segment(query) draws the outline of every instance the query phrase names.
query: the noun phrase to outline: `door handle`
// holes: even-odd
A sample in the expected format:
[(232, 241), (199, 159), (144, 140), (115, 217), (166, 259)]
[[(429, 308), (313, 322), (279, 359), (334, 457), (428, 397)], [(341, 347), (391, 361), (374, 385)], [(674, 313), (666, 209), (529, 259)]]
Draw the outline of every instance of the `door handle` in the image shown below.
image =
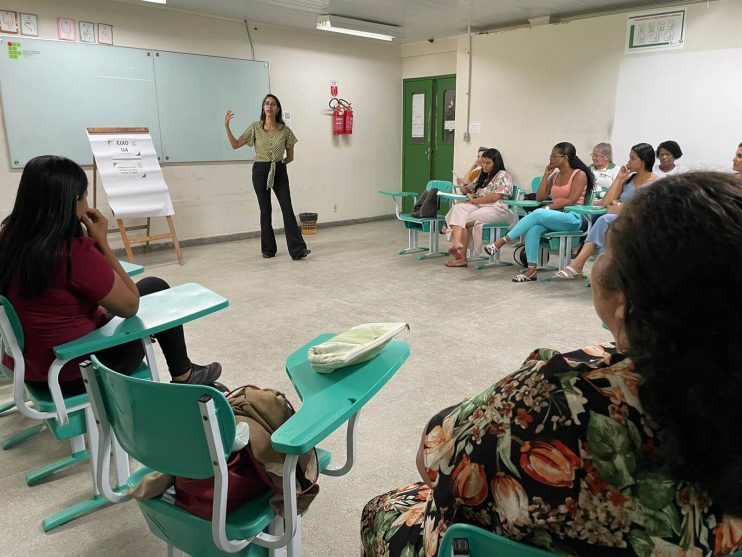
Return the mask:
[(431, 159), (432, 151), (433, 150), (429, 147), (427, 147), (426, 150), (426, 155), (429, 161)]

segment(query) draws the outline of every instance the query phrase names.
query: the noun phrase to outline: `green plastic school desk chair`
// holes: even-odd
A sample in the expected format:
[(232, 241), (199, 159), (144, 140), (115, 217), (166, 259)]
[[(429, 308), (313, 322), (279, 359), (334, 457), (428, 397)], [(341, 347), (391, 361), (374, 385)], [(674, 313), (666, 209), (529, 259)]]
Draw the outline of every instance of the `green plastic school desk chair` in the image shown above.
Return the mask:
[[(411, 198), (413, 206), (417, 201), (418, 193), (409, 192), (377, 190), (379, 194), (392, 197), (395, 204), (395, 213), (398, 220), (402, 221), (408, 232), (408, 247), (397, 253), (401, 255), (419, 252), (426, 252), (422, 255), (416, 256), (419, 260), (447, 255), (447, 252), (439, 252), (439, 234), (442, 226), (445, 222), (445, 210), (443, 215), (439, 214), (435, 217), (429, 218), (422, 218), (414, 217), (409, 213), (402, 212), (404, 198)], [(431, 180), (426, 185), (426, 191), (436, 187), (440, 192), (453, 193), (453, 183), (449, 181)], [(418, 237), (418, 232), (428, 232), (428, 245), (427, 249), (419, 246)], [(448, 205), (451, 200), (444, 200)]]
[[(30, 438), (43, 431), (45, 425), (42, 423), (31, 426), (22, 431), (3, 438), (0, 442), (0, 449), (7, 450)], [(142, 274), (145, 268), (141, 265), (120, 261), (125, 272), (130, 276)], [(16, 408), (14, 400), (10, 400), (0, 404), (0, 417), (8, 416)], [(0, 379), (9, 379), (12, 383), (12, 372), (9, 370), (0, 362)], [(2, 338), (0, 335), (0, 354), (2, 354)]]
[[(520, 216), (517, 211), (517, 207), (508, 206), (508, 210), (513, 216), (512, 222), (506, 222), (488, 223), (483, 225), (483, 233), (482, 243), (493, 243), (499, 240), (506, 235), (509, 229), (516, 223)], [(500, 251), (495, 251), (488, 257), (488, 261), (479, 264), (475, 267), (478, 270), (497, 265), (512, 266), (512, 263), (501, 261), (500, 255)], [(522, 189), (518, 186), (514, 186), (511, 200), (519, 200), (522, 195)]]
[[(334, 335), (322, 335), (298, 350), (287, 359), (287, 370), (303, 403), (299, 411), (272, 435), (273, 449), (286, 455), (283, 472), (284, 507), (282, 517), (277, 516), (270, 504), (271, 492), (248, 502), (226, 516), (226, 496), (228, 489), (227, 460), (235, 439), (235, 419), (229, 404), (221, 393), (207, 386), (153, 383), (115, 373), (98, 362), (95, 356), (81, 367), (100, 434), (98, 488), (110, 501), (119, 502), (129, 499), (125, 489), (111, 489), (108, 479), (108, 457), (113, 436), (117, 438), (124, 450), (145, 466), (129, 478), (128, 487), (133, 487), (150, 471), (155, 470), (172, 475), (200, 479), (214, 477), (215, 492), (212, 521), (203, 519), (175, 506), (171, 491), (149, 500), (136, 500), (152, 533), (167, 543), (169, 556), (180, 556), (182, 552), (199, 557), (265, 556), (279, 547), (286, 547), (289, 557), (301, 556), (301, 520), (296, 507), (295, 475), (298, 456), (315, 447), (348, 420), (348, 457), (343, 467), (329, 468), (330, 453), (318, 448), (320, 469), (324, 475), (341, 475), (348, 472), (354, 461), (353, 425), (360, 410), (396, 372), (408, 357), (409, 349), (405, 343), (393, 340), (375, 359), (327, 374), (314, 373), (307, 360), (307, 348)], [(178, 420), (162, 420), (163, 407), (169, 414), (178, 415)]]
[[(228, 306), (228, 300), (197, 284), (186, 284), (142, 297), (137, 315), (127, 319), (115, 318), (102, 327), (81, 338), (54, 348), (55, 358), (49, 370), (49, 391), (35, 389), (25, 383), (25, 363), (23, 357), (24, 340), (22, 326), (14, 309), (7, 299), (0, 297), (0, 330), (5, 348), (13, 359), (14, 401), (20, 413), (30, 419), (44, 422), (49, 431), (59, 440), (71, 440), (72, 456), (44, 466), (27, 474), (26, 481), (29, 486), (35, 485), (57, 472), (89, 459), (93, 478), (93, 494), (91, 498), (46, 517), (42, 522), (43, 531), (49, 531), (108, 503), (99, 493), (96, 486), (98, 448), (98, 435), (87, 394), (65, 397), (59, 387), (59, 373), (66, 362), (114, 346), (137, 340), (143, 342), (146, 359), (133, 375), (143, 379), (158, 381), (159, 377), (150, 335), (188, 322)], [(128, 460), (118, 445), (113, 443), (114, 457), (117, 467), (117, 485), (124, 485), (128, 477)]]
[(439, 557), (554, 557), (556, 555), (535, 547), (520, 543), (472, 525), (460, 523), (452, 524), (446, 531), (439, 546)]

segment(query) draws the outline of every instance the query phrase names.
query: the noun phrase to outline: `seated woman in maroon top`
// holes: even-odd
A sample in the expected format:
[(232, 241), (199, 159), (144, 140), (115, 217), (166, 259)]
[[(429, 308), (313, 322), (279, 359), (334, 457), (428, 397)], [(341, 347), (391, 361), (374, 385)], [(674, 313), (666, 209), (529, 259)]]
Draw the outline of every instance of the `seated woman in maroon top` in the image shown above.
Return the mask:
[[(29, 161), (22, 174), (13, 211), (3, 222), (0, 231), (0, 292), (10, 300), (19, 315), (25, 338), (26, 382), (48, 389), (47, 373), (54, 359), (53, 347), (83, 336), (102, 326), (114, 316), (129, 317), (137, 313), (140, 296), (169, 288), (165, 281), (155, 277), (146, 278), (135, 284), (122, 268), (107, 242), (108, 222), (101, 212), (87, 205), (87, 178), (82, 168), (69, 159), (55, 156), (40, 156)], [(213, 384), (222, 372), (218, 361), (201, 367), (188, 359), (182, 326), (155, 335), (163, 351), (173, 382)], [(108, 366), (123, 373), (132, 373), (142, 361), (145, 352), (140, 341), (132, 342), (97, 353), (100, 360)], [(85, 391), (78, 366), (82, 358), (67, 362), (59, 376), (62, 392), (67, 396)]]

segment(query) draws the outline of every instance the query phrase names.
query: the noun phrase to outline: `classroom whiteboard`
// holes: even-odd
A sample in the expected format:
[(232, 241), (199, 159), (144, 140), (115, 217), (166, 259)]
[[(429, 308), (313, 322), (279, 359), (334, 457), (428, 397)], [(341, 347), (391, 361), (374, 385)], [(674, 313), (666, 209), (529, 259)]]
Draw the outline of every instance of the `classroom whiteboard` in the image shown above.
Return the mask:
[[(269, 92), (268, 65), (264, 62), (253, 62), (244, 60), (164, 52), (157, 52), (154, 58), (164, 162), (244, 160), (254, 158), (254, 148), (245, 146), (238, 150), (232, 149), (227, 139), (224, 127), (224, 117), (227, 109), (233, 110), (237, 116), (232, 122), (232, 131), (238, 137), (248, 125), (259, 118), (263, 98)], [(245, 124), (241, 129), (238, 124)]]
[[(269, 91), (268, 63), (263, 62), (100, 45), (3, 36), (0, 54), (0, 91), (11, 168), (19, 168), (36, 155), (53, 154), (66, 156), (81, 164), (92, 165), (92, 155), (86, 135), (87, 127), (148, 127), (161, 162), (179, 162), (253, 160), (255, 151), (246, 147), (237, 151), (231, 149), (224, 131), (224, 114), (227, 108), (233, 109), (244, 128), (259, 117), (261, 100)], [(19, 44), (20, 56), (12, 57), (6, 53), (9, 42)], [(233, 132), (241, 134), (235, 125)]]
[(731, 171), (731, 160), (738, 145), (742, 140), (742, 49), (725, 49), (716, 51), (669, 53), (624, 58), (620, 63), (612, 140), (614, 159), (619, 163), (625, 162), (631, 146), (640, 142), (650, 143), (654, 147), (664, 140), (676, 140), (684, 152), (679, 164), (694, 169)]

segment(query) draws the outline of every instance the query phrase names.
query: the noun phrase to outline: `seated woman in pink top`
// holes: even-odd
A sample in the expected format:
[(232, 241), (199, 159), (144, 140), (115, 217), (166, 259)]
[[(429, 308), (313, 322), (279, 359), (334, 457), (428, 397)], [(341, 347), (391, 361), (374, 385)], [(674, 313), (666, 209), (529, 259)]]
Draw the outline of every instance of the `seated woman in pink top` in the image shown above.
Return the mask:
[(589, 168), (577, 157), (575, 146), (567, 142), (562, 142), (554, 146), (536, 195), (537, 201), (542, 201), (551, 196), (553, 204), (534, 211), (519, 221), (505, 237), (495, 243), (485, 247), (486, 252), (492, 254), (513, 239), (524, 236), (528, 268), (525, 272), (514, 277), (513, 282), (537, 281), (536, 269), (540, 238), (544, 232), (561, 230), (565, 231), (578, 230), (582, 222), (582, 216), (562, 211), (564, 207), (584, 203), (584, 198), (590, 194), (594, 186), (594, 177)]

